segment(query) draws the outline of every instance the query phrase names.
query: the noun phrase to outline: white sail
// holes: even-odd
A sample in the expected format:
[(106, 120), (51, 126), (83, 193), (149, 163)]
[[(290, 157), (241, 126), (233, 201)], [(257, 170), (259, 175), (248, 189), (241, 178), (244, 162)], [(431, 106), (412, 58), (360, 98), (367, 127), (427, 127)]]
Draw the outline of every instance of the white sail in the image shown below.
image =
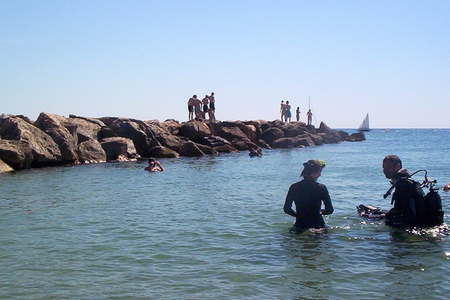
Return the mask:
[(358, 129), (358, 130), (363, 131), (368, 131), (370, 130), (369, 123), (369, 116), (367, 113), (366, 116), (361, 124)]

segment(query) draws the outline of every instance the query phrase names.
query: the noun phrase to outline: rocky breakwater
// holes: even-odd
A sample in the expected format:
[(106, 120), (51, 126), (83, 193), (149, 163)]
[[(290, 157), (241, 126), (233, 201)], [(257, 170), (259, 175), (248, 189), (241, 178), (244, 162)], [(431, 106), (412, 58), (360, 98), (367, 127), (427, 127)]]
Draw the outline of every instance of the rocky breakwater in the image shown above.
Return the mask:
[(73, 164), (97, 163), (109, 161), (135, 160), (141, 157), (154, 157), (177, 158), (181, 156), (191, 157), (241, 151), (252, 148), (299, 148), (343, 141), (360, 141), (365, 139), (363, 132), (350, 135), (346, 132), (330, 129), (323, 121), (318, 128), (299, 122), (285, 123), (278, 121), (261, 121), (207, 122), (193, 121), (182, 123), (171, 119), (161, 122), (155, 120), (149, 121), (115, 117), (89, 118), (72, 115), (66, 117), (42, 112), (35, 122), (21, 115), (9, 115), (0, 117), (0, 172), (29, 168)]

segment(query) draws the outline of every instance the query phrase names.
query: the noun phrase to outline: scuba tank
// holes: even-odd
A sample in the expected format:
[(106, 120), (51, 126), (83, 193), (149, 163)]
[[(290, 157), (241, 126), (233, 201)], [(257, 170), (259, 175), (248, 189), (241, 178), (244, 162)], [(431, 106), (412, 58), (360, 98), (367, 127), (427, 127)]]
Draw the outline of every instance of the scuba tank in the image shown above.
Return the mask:
[[(444, 213), (442, 209), (442, 201), (437, 188), (435, 188), (437, 181), (428, 179), (426, 170), (418, 170), (410, 175), (406, 172), (401, 173), (401, 177), (409, 181), (416, 186), (417, 189), (428, 188), (428, 193), (425, 195), (416, 195), (415, 200), (416, 217), (413, 224), (406, 224), (403, 216), (399, 215), (386, 214), (386, 224), (393, 226), (410, 226), (410, 225), (423, 227), (427, 227), (441, 225), (444, 220)], [(422, 183), (413, 180), (411, 177), (420, 172), (425, 172), (424, 179)], [(383, 197), (386, 198), (391, 194), (396, 185), (394, 182), (390, 189), (385, 193)], [(391, 205), (394, 201), (392, 198)]]

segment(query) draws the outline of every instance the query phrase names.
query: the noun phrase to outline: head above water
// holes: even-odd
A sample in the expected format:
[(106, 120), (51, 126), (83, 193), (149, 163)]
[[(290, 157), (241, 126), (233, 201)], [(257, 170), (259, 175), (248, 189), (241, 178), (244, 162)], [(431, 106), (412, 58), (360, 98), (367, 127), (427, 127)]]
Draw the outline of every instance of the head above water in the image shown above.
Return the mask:
[(321, 172), (324, 167), (326, 166), (325, 161), (321, 160), (310, 160), (304, 163), (303, 164), (303, 168), (304, 167), (301, 173), (301, 176), (306, 179), (310, 179), (315, 180), (321, 176)]
[(193, 98), (197, 98), (197, 95), (193, 95)]
[(402, 162), (400, 158), (396, 155), (387, 155), (383, 160), (383, 165), (382, 163), (383, 170), (384, 175), (385, 173), (386, 178), (391, 179), (402, 167)]
[(154, 158), (150, 158), (149, 160), (148, 158), (148, 163), (151, 164), (155, 163), (155, 159)]

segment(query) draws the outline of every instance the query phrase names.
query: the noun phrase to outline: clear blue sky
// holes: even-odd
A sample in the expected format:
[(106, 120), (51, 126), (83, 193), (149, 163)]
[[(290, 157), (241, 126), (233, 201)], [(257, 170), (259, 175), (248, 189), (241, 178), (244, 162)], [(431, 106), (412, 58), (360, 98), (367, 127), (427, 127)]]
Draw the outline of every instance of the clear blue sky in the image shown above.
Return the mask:
[(67, 1), (15, 0), (0, 2), (0, 113), (24, 114), (35, 119), (41, 111), (65, 115), (72, 113), (85, 116), (116, 116), (163, 120), (169, 118), (187, 120), (186, 100), (193, 94), (216, 93), (217, 118), (222, 120), (277, 119), (280, 100), (287, 99), (304, 112), (311, 95), (313, 112), (317, 121), (324, 120), (332, 127), (357, 127), (368, 111), (372, 127), (450, 127), (450, 1), (181, 1)]

